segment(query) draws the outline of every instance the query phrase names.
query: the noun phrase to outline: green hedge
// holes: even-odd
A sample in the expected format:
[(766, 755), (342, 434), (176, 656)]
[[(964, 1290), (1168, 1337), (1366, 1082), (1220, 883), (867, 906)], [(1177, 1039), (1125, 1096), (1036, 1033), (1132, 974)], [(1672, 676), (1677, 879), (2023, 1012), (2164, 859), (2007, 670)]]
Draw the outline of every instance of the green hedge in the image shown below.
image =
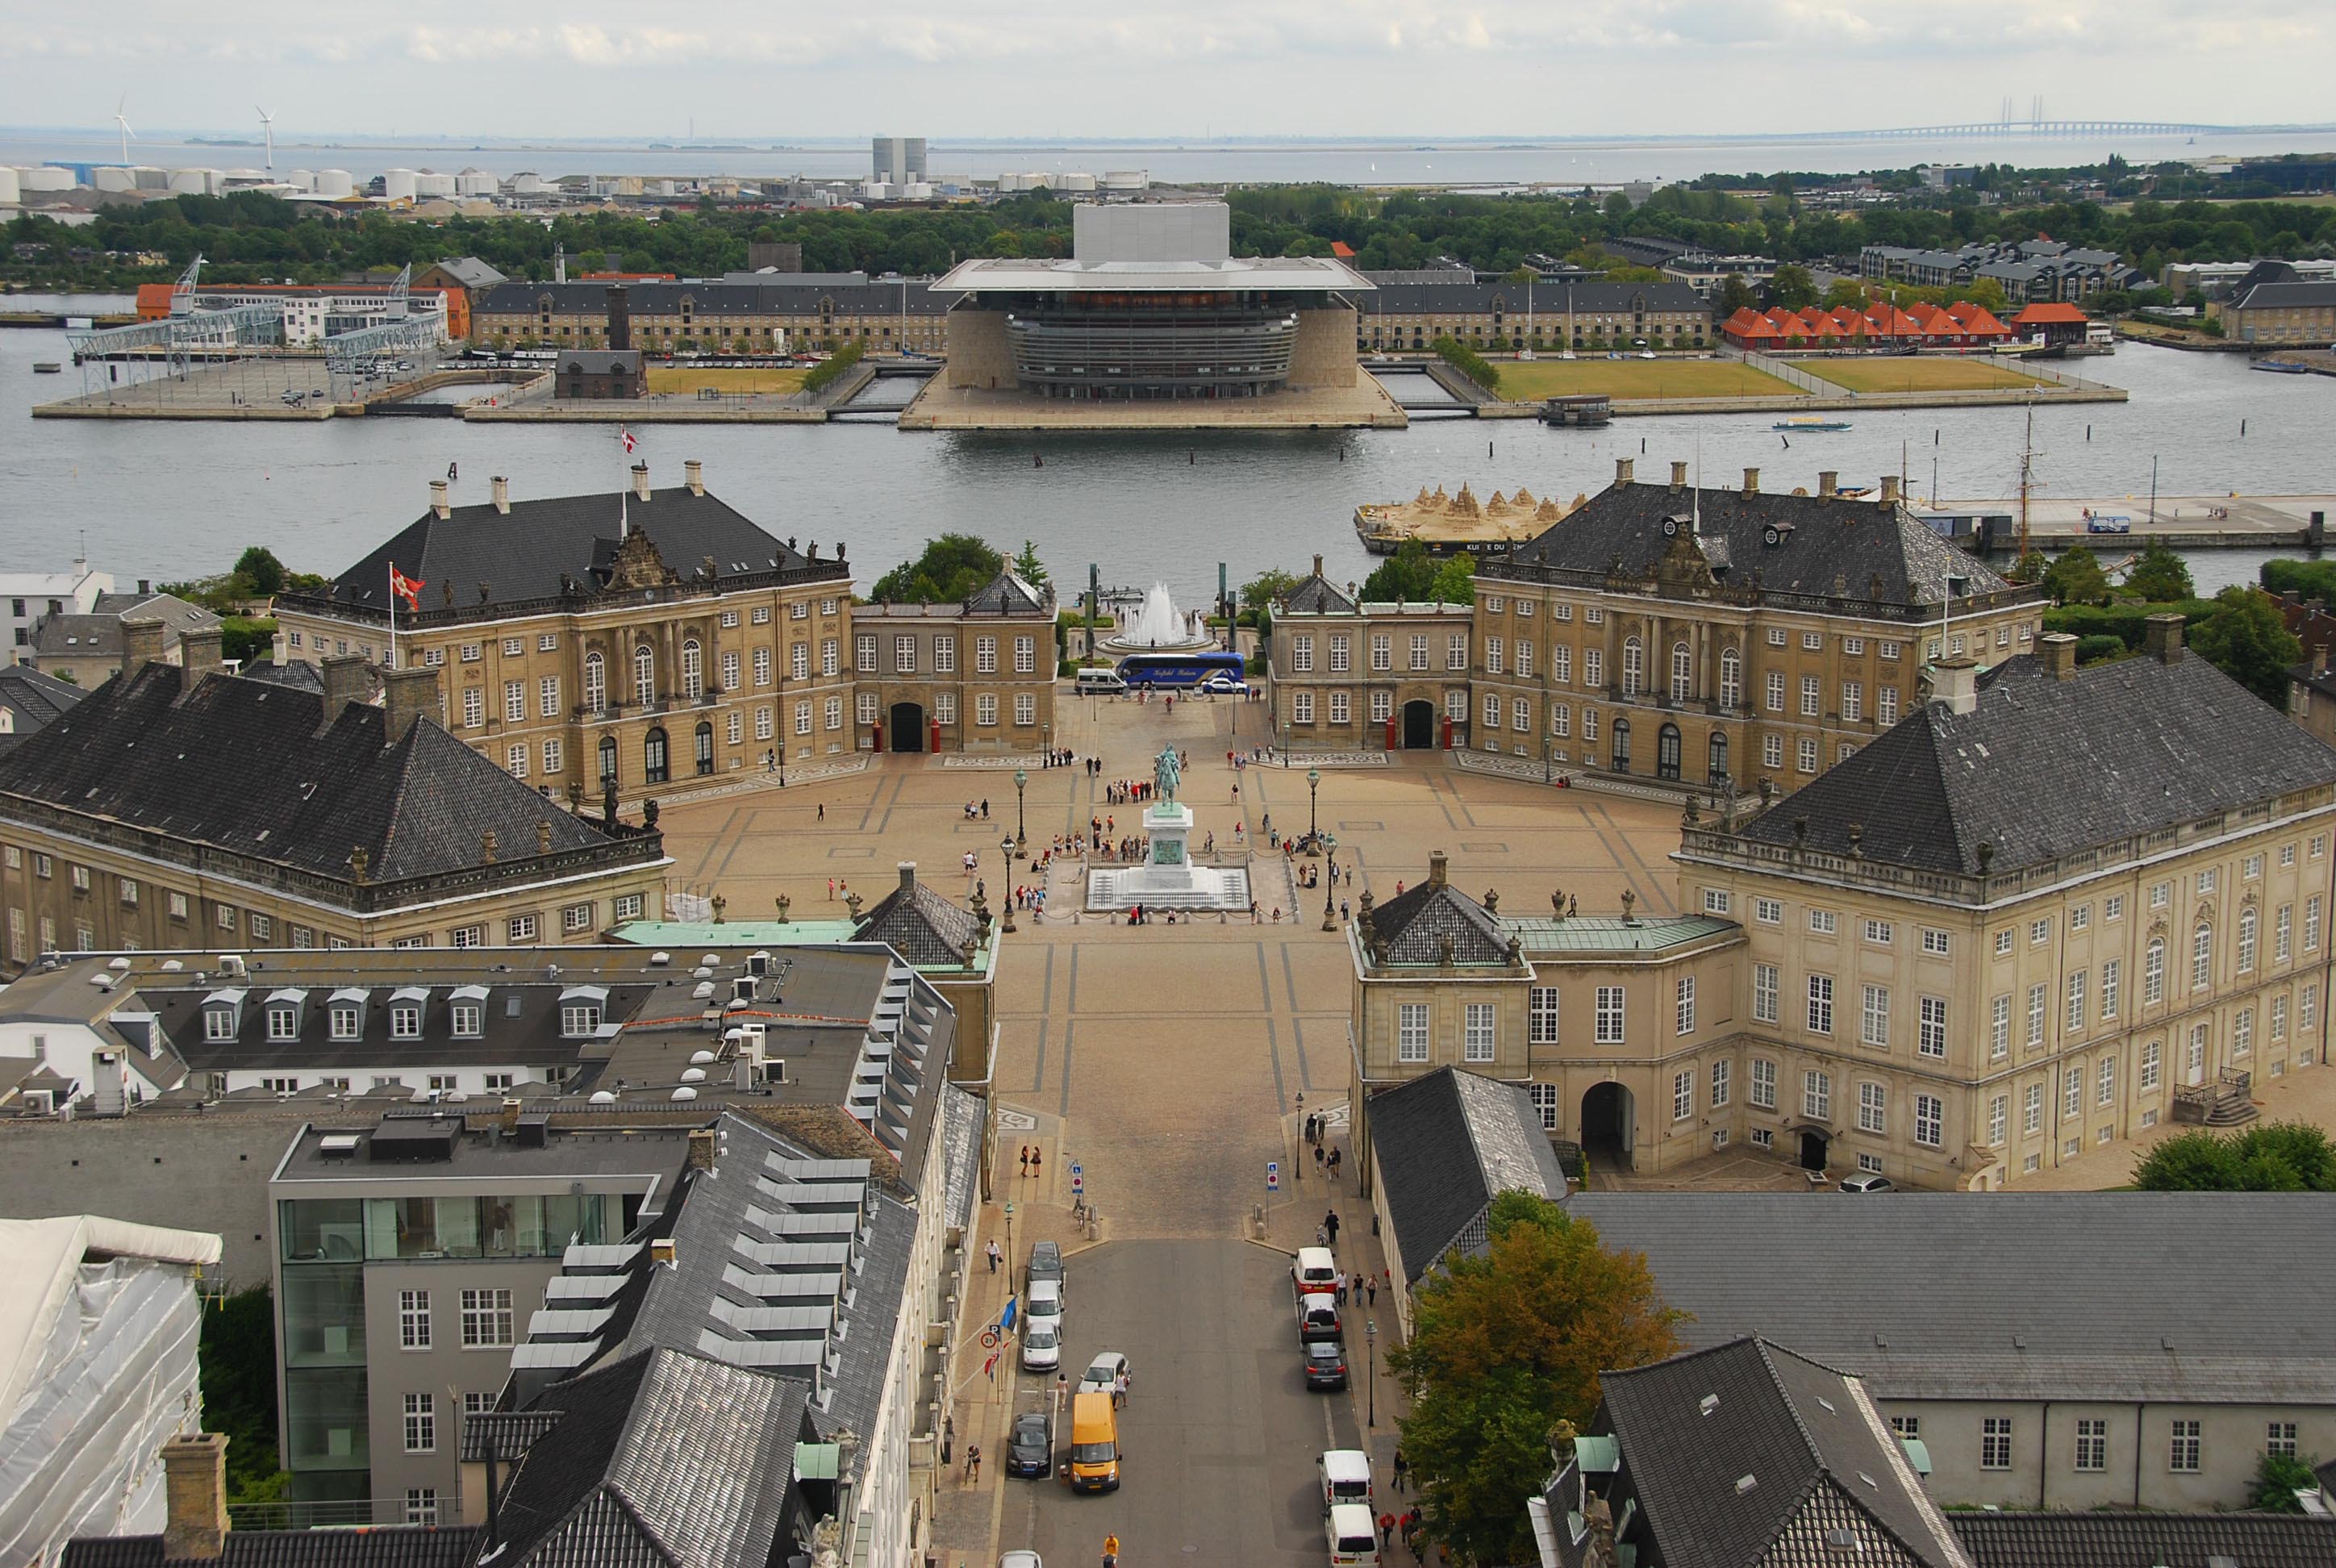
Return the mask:
[(803, 391), (813, 394), (822, 391), (850, 371), (862, 358), (863, 345), (856, 340), (848, 344), (810, 371), (803, 384)]
[(1498, 392), (1499, 372), (1473, 349), (1455, 338), (1445, 336), (1437, 338), (1432, 346), (1434, 352), (1445, 361), (1487, 392)]
[(2336, 562), (2276, 559), (2266, 561), (2260, 570), (2261, 585), (2274, 596), (2290, 590), (2303, 599), (2318, 598), (2336, 606)]
[(2122, 638), (2117, 636), (2096, 634), (2079, 638), (2076, 652), (2079, 665), (2113, 660), (2123, 657), (2131, 650)]
[(2195, 623), (2214, 613), (2218, 607), (2212, 599), (2196, 599), (2160, 603), (2116, 603), (2107, 607), (2072, 605), (2046, 610), (2042, 622), (2046, 632), (2067, 633), (2084, 638), (2108, 637), (2117, 638), (2127, 650), (2139, 649), (2145, 641), (2146, 618), (2155, 614), (2180, 613), (2187, 623)]

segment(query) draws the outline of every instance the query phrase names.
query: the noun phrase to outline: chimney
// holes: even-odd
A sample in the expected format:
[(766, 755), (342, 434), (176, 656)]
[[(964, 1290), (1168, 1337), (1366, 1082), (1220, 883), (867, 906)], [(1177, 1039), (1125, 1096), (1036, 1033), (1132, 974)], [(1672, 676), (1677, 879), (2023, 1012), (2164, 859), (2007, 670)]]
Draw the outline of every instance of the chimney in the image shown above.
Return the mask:
[(1429, 869), (1429, 884), (1439, 888), (1446, 885), (1448, 879), (1448, 860), (1445, 852), (1438, 851), (1431, 852)]
[(432, 480), (429, 484), (431, 498), (431, 508), (435, 516), (442, 521), (448, 519), (451, 515), (448, 482), (443, 480)]
[(677, 1267), (677, 1253), (675, 1241), (670, 1238), (657, 1238), (650, 1241), (650, 1253), (653, 1266), (662, 1264), (667, 1267)]
[(417, 719), (425, 715), (435, 718), (441, 711), (440, 671), (425, 664), (380, 672), (384, 692), (384, 743), (392, 745), (404, 739)]
[(2184, 657), (2184, 617), (2175, 613), (2161, 613), (2147, 617), (2145, 625), (2145, 652), (2163, 664), (2171, 665), (2181, 662)]
[(688, 1168), (696, 1171), (712, 1172), (715, 1166), (716, 1134), (713, 1128), (692, 1129), (688, 1135)]
[(1319, 579), (1322, 575), (1324, 557), (1318, 553), (1313, 558), (1313, 576)]
[(905, 861), (898, 863), (899, 885), (900, 892), (905, 895), (912, 894), (916, 886), (917, 862)]
[(1884, 506), (1895, 506), (1901, 498), (1899, 475), (1888, 474), (1881, 477), (1878, 502)]
[(367, 660), (359, 655), (326, 657), (321, 667), (324, 685), (321, 728), (329, 728), (340, 716), (347, 705), (369, 700), (373, 676)]
[(510, 496), (508, 477), (495, 476), (491, 479), (492, 500), (495, 510), (501, 515), (508, 515), (510, 511)]
[(629, 310), (628, 291), (623, 285), (611, 285), (607, 291), (607, 347), (611, 350), (627, 350), (630, 349)]
[(651, 497), (648, 466), (646, 461), (641, 461), (633, 465), (631, 472), (634, 497), (647, 502)]
[(1686, 488), (1689, 477), (1689, 463), (1684, 461), (1673, 461), (1670, 464), (1670, 487), (1675, 491)]
[(222, 1554), (229, 1523), (225, 1499), (224, 1458), (229, 1438), (216, 1432), (173, 1437), (165, 1442), (160, 1453), (165, 1477), (166, 1524), (163, 1537), (163, 1556), (171, 1561), (217, 1561)]
[(1819, 498), (1831, 498), (1835, 495), (1837, 489), (1837, 471), (1820, 471), (1818, 474), (1817, 494)]
[(1978, 694), (1976, 683), (1978, 672), (1976, 662), (1968, 657), (1945, 660), (1933, 667), (1932, 686), (1932, 701), (1945, 706), (1952, 715), (1968, 715), (1975, 712)]
[(2323, 643), (2312, 648), (2311, 657), (2311, 672), (2316, 676), (2325, 674), (2328, 667), (2329, 652), (2329, 646)]
[(2077, 670), (2077, 637), (2064, 633), (2049, 633), (2042, 638), (2045, 667), (2051, 677), (2057, 680), (2072, 679)]
[(1742, 493), (1746, 498), (1759, 494), (1759, 469), (1756, 467), (1747, 467), (1743, 472)]
[(158, 618), (126, 619), (122, 623), (123, 636), (122, 673), (133, 677), (145, 664), (162, 661), (165, 623)]
[(1616, 472), (1614, 483), (1618, 486), (1627, 485), (1633, 482), (1634, 472), (1634, 461), (1629, 457), (1616, 459)]
[(184, 691), (192, 691), (204, 676), (223, 667), (222, 630), (218, 625), (204, 628), (185, 630), (180, 635), (181, 687)]
[(685, 461), (684, 464), (686, 487), (694, 496), (703, 496), (705, 492), (702, 476), (702, 462), (693, 459)]

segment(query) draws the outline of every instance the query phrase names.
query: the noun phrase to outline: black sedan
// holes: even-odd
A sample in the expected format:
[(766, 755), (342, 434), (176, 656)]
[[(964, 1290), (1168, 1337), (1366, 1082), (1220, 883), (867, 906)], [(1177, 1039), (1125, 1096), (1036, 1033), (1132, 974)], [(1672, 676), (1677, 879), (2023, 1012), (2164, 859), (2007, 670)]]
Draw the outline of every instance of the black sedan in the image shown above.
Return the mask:
[(1016, 1417), (1007, 1450), (1006, 1468), (1008, 1475), (1043, 1478), (1051, 1475), (1054, 1466), (1051, 1418), (1043, 1413), (1031, 1413)]
[(1305, 1381), (1309, 1390), (1338, 1390), (1346, 1388), (1348, 1384), (1348, 1368), (1343, 1346), (1336, 1341), (1308, 1341), (1303, 1348)]

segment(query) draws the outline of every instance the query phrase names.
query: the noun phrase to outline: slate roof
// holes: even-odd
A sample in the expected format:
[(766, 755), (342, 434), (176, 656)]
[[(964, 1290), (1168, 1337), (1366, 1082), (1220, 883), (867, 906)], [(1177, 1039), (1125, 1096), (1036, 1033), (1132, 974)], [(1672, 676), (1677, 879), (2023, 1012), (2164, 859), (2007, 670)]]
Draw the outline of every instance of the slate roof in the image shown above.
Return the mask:
[[(2305, 1300), (2336, 1294), (2336, 1255), (2297, 1242), (2336, 1222), (2336, 1195), (2209, 1193), (1891, 1193), (1875, 1200), (1814, 1201), (1805, 1194), (1596, 1192), (1572, 1194), (1567, 1210), (1595, 1223), (1606, 1244), (1642, 1252), (1667, 1302), (1692, 1315), (1678, 1330), (1691, 1348), (1755, 1334), (1792, 1338), (1798, 1350), (1861, 1378), (1875, 1399), (2078, 1399), (2306, 1404), (2336, 1403), (2336, 1326), (2321, 1314), (2249, 1314), (2266, 1290)], [(1779, 1295), (1764, 1271), (1786, 1256), (1810, 1290)], [(2197, 1237), (2214, 1237), (2214, 1267), (2196, 1266)]]
[(1002, 617), (1047, 614), (1047, 606), (1041, 592), (1008, 569), (1002, 571), (967, 600), (966, 609), (967, 615)]
[(2117, 1511), (2017, 1513), (1956, 1511), (1946, 1515), (1975, 1568), (2336, 1568), (2336, 1518), (2258, 1513), (2169, 1514)]
[(1473, 1253), (1484, 1244), (1486, 1211), (1497, 1193), (1517, 1187), (1552, 1199), (1564, 1197), (1567, 1182), (1524, 1088), (1446, 1066), (1371, 1096), (1368, 1118), (1376, 1170), (1409, 1283), (1419, 1280), (1454, 1248)]
[(41, 729), (88, 695), (87, 689), (39, 671), (30, 665), (0, 665), (0, 705), (14, 716), (14, 736), (20, 738)]
[(166, 1556), (162, 1535), (94, 1537), (68, 1542), (62, 1558), (63, 1568), (163, 1568), (164, 1564), (203, 1563), (209, 1568), (471, 1568), (484, 1544), (484, 1528), (400, 1526), (357, 1530), (229, 1531), (219, 1557), (198, 1560)]
[[(819, 315), (822, 302), (830, 302), (838, 315), (941, 316), (960, 296), (960, 290), (936, 290), (920, 279), (910, 279), (905, 290), (900, 281), (785, 283), (695, 279), (627, 282), (628, 309), (637, 324), (645, 317), (679, 316), (685, 296), (690, 299), (694, 317), (717, 318), (770, 315)], [(512, 280), (492, 285), (472, 297), (472, 317), (536, 313), (547, 296), (556, 314), (605, 315), (609, 284), (600, 280), (542, 283)]]
[(506, 1545), (498, 1563), (533, 1563), (557, 1568), (719, 1568), (784, 1560), (774, 1549), (799, 1525), (801, 1510), (793, 1487), (794, 1447), (813, 1436), (803, 1418), (809, 1389), (803, 1383), (670, 1349), (651, 1349), (547, 1390), (536, 1407), (565, 1417), (533, 1442), (503, 1494), (501, 1518)]
[(1393, 897), (1366, 906), (1366, 950), (1377, 967), (1377, 948), (1384, 942), (1387, 964), (1442, 965), (1445, 940), (1451, 941), (1450, 962), (1456, 965), (1507, 964), (1509, 935), (1494, 914), (1476, 901), (1450, 885), (1438, 863), (1427, 879)]
[(1967, 1561), (1940, 1512), (1930, 1504), (1902, 1450), (1850, 1377), (1769, 1342), (1747, 1337), (1646, 1367), (1601, 1373), (1602, 1426), (1610, 1426), (1622, 1450), (1623, 1474), (1642, 1511), (1624, 1539), (1642, 1528), (1656, 1543), (1655, 1558), (1671, 1568), (1738, 1568), (1831, 1562), (1829, 1532), (1854, 1531), (1861, 1550), (1841, 1554), (1880, 1568), (1966, 1568)]
[(348, 880), (352, 849), (366, 850), (369, 881), (390, 882), (479, 865), (484, 832), (496, 832), (501, 860), (520, 862), (536, 855), (539, 823), (549, 823), (553, 852), (610, 844), (602, 831), (551, 803), (424, 716), (401, 739), (384, 746), (383, 710), (353, 703), (319, 732), (324, 700), (316, 693), (213, 673), (181, 698), (182, 671), (151, 663), (133, 675), (111, 680), (49, 725), (35, 742), (0, 753), (0, 816), (14, 797), (337, 879)]
[[(1539, 567), (1604, 575), (1617, 566), (1625, 577), (1644, 578), (1684, 533), (1724, 585), (1757, 587), (1767, 592), (1843, 597), (1893, 605), (1940, 605), (1948, 596), (1951, 578), (1962, 579), (1962, 592), (1985, 595), (2011, 586), (1992, 570), (1897, 509), (1864, 501), (1709, 488), (1697, 491), (1650, 482), (1611, 485), (1559, 522), (1504, 554), (1479, 559), (1478, 578), (1533, 580)], [(1786, 531), (1776, 545), (1765, 542), (1770, 527)], [(1665, 533), (1666, 520), (1682, 520), (1674, 533)]]
[[(1576, 315), (1629, 315), (1640, 308), (1650, 314), (1684, 313), (1708, 316), (1711, 306), (1686, 282), (1539, 282), (1531, 287), (1531, 310), (1539, 317), (1562, 318), (1569, 308)], [(1385, 274), (1364, 274), (1377, 284), (1374, 297), (1361, 307), (1365, 320), (1386, 314), (1486, 315), (1496, 309), (1523, 318), (1528, 312), (1528, 286), (1522, 282), (1475, 283), (1468, 273), (1455, 274), (1453, 281), (1377, 281)]]
[(916, 878), (914, 865), (902, 864), (900, 884), (862, 915), (852, 940), (886, 941), (911, 965), (920, 968), (965, 968), (974, 964), (980, 941), (977, 918)]
[(464, 256), (442, 259), (433, 265), (455, 281), (469, 289), (480, 289), (506, 281), (506, 275), (477, 257)]
[(216, 628), (222, 625), (218, 614), (169, 594), (100, 593), (88, 614), (65, 612), (44, 616), (33, 633), (35, 653), (45, 657), (101, 657), (120, 658), (123, 645), (122, 622), (128, 618), (157, 618), (164, 621), (164, 648), (173, 648), (185, 631)]
[[(606, 586), (621, 524), (645, 532), (668, 567), (686, 577), (698, 570), (705, 557), (714, 558), (718, 579), (803, 569), (813, 563), (709, 492), (696, 494), (685, 486), (653, 491), (646, 501), (628, 491), (511, 502), (508, 515), (488, 503), (453, 507), (444, 520), (430, 510), (341, 574), (328, 589), (331, 603), (387, 612), (389, 565), (423, 582), (422, 614), (441, 608), (450, 589), (453, 605), (467, 610), (480, 606), (479, 585), (487, 585), (486, 606), (559, 596), (563, 575), (592, 589)], [(850, 575), (841, 560), (822, 562), (838, 579)]]
[(2336, 281), (2300, 280), (2260, 283), (2247, 288), (2230, 301), (2225, 310), (2245, 311), (2270, 308), (2325, 308), (2336, 307)]
[(1358, 606), (1356, 599), (1329, 580), (1320, 570), (1319, 556), (1316, 570), (1289, 591), (1277, 608), (1280, 611), (1305, 614), (1326, 614), (1347, 615), (1357, 613)]
[(1745, 827), (1745, 839), (1781, 847), (1796, 843), (1796, 823), (1806, 819), (1806, 848), (1824, 854), (1848, 854), (1851, 826), (1861, 828), (1863, 857), (1889, 865), (1976, 875), (1981, 844), (1993, 844), (1990, 870), (1997, 874), (2336, 781), (2336, 753), (2193, 653), (2170, 663), (2146, 656), (2078, 669), (2069, 679), (2055, 679), (2038, 659), (2022, 656), (1998, 667), (1968, 716), (1930, 703)]

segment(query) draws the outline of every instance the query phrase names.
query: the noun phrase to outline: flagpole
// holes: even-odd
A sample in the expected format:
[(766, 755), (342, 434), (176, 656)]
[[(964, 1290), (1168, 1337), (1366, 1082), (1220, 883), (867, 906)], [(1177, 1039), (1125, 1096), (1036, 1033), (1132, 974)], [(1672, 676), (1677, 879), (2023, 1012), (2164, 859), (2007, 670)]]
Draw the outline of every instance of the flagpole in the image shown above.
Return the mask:
[(391, 595), (388, 607), (389, 616), (389, 667), (394, 669), (398, 667), (395, 616), (394, 606), (398, 597), (396, 588), (397, 570), (393, 560), (389, 564)]

